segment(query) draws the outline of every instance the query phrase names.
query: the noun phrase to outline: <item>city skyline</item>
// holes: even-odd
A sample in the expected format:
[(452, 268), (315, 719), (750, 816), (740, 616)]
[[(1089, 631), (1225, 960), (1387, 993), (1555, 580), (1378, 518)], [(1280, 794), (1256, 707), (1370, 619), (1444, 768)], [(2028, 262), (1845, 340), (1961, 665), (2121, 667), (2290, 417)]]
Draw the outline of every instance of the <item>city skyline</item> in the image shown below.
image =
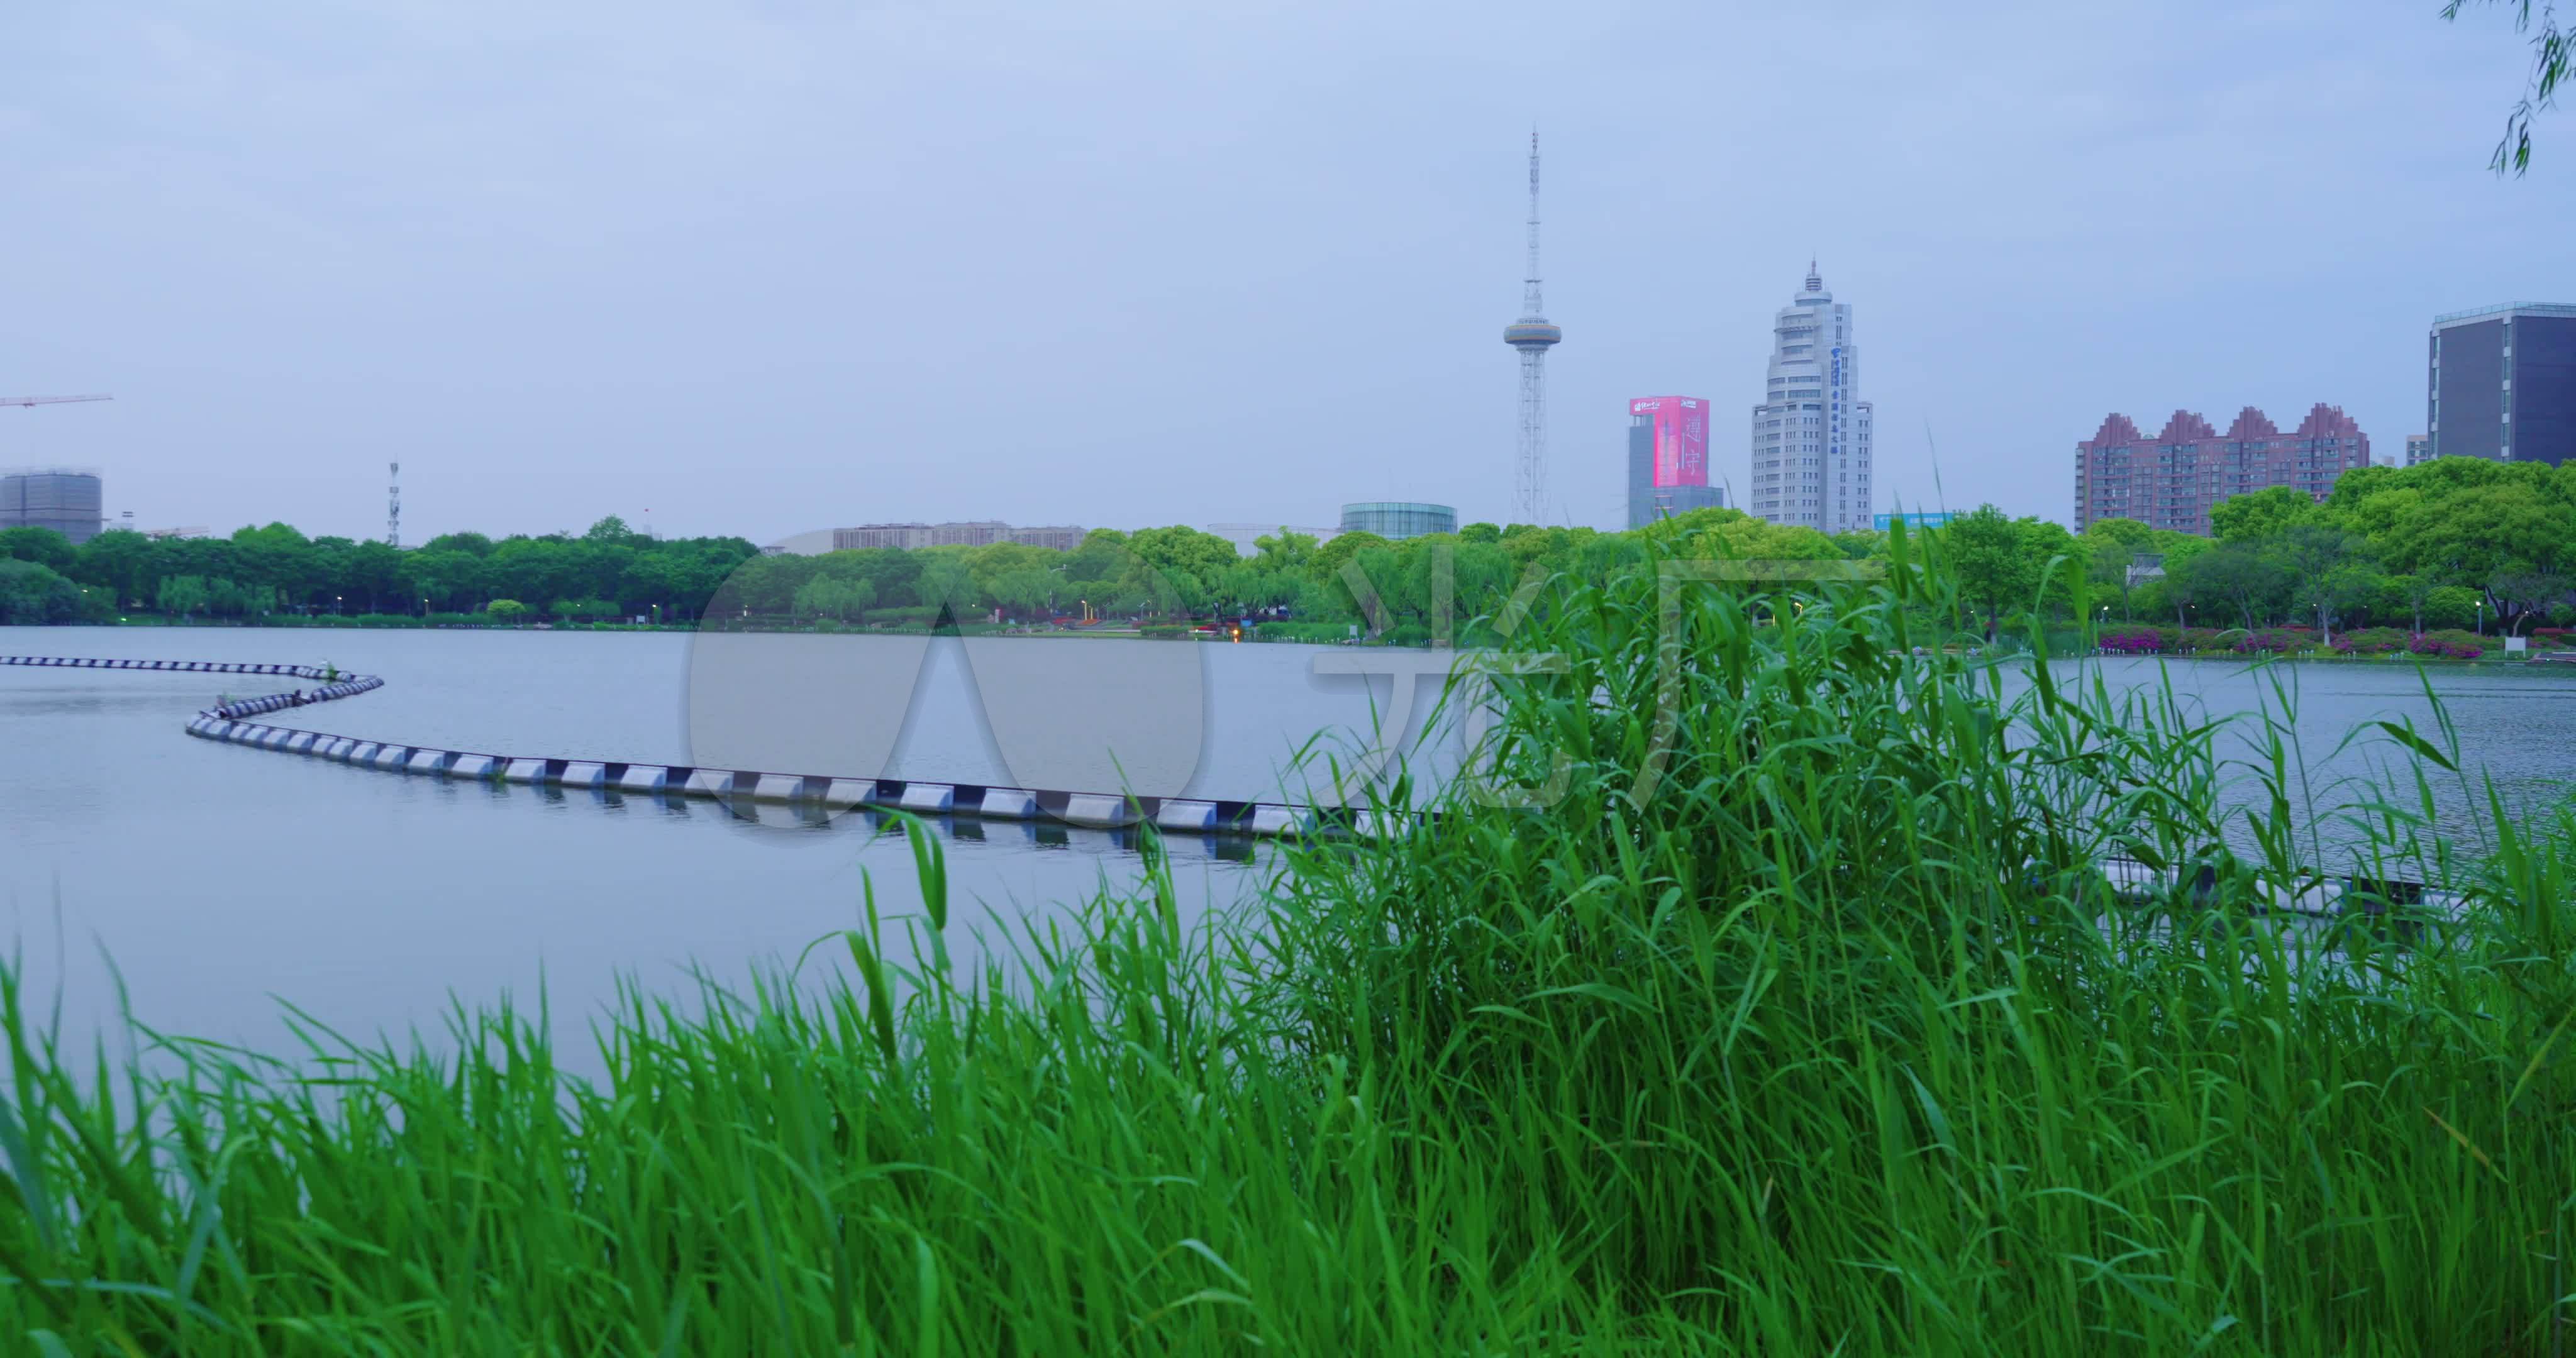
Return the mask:
[[(102, 466), (113, 510), (158, 523), (289, 522), (362, 539), (382, 534), (385, 463), (404, 464), (404, 532), (550, 531), (652, 506), (661, 531), (775, 539), (895, 505), (920, 518), (1131, 523), (1324, 519), (1350, 498), (1454, 502), (1465, 521), (1508, 519), (1514, 373), (1492, 346), (1499, 288), (1522, 254), (1522, 132), (1547, 130), (1550, 314), (1580, 338), (1550, 362), (1552, 520), (1616, 527), (1623, 515), (1621, 402), (1643, 390), (1740, 400), (1783, 278), (1816, 253), (1869, 316), (1877, 501), (2065, 515), (2065, 450), (2112, 408), (2294, 409), (2327, 392), (2388, 442), (2421, 429), (2427, 318), (2513, 298), (2576, 299), (2576, 266), (2551, 233), (2576, 205), (2561, 119), (2544, 118), (2533, 175), (2497, 178), (2485, 159), (2528, 54), (2501, 25), (2448, 25), (2416, 9), (2084, 12), (2007, 3), (1974, 14), (1477, 11), (1320, 8), (1225, 25), (1137, 11), (1070, 28), (997, 14), (840, 15), (782, 0), (752, 14), (639, 16), (598, 6), (317, 15), (294, 23), (155, 5), (51, 14), (0, 55), (0, 132), (21, 188), (0, 211), (23, 265), (0, 356), (15, 391), (118, 391), (115, 404), (0, 413), (0, 463)], [(1785, 65), (1758, 62), (1717, 92), (1682, 93), (1688, 53), (1737, 47), (1830, 54), (1853, 92), (1819, 108)], [(1832, 166), (1789, 212), (1738, 211), (1785, 139)], [(2168, 182), (2228, 213), (2096, 212)], [(1325, 306), (1336, 316), (1335, 361), (1288, 377)], [(2252, 309), (2295, 319), (2300, 339), (2212, 320)], [(1711, 457), (1738, 476), (1749, 460), (1723, 421)]]

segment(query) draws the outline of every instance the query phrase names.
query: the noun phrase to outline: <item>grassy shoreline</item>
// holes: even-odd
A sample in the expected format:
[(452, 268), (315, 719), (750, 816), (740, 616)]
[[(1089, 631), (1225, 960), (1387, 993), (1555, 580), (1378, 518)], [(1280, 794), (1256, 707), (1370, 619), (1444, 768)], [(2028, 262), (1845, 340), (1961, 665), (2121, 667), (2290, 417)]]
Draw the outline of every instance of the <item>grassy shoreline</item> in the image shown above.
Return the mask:
[[(1183, 929), (1165, 872), (1029, 925), (1013, 958), (952, 966), (938, 840), (914, 838), (927, 918), (885, 922), (863, 901), (852, 930), (817, 943), (843, 975), (817, 996), (777, 975), (681, 1004), (633, 990), (595, 1025), (607, 1079), (568, 1079), (526, 1015), (463, 1008), (443, 1045), (356, 1050), (320, 1031), (286, 1060), (148, 1036), (145, 1068), (54, 1049), (12, 984), (3, 1008), (13, 1064), (0, 1135), (0, 1334), (42, 1352), (341, 1353), (2549, 1353), (2562, 1320), (2576, 1089), (2576, 819), (2496, 823), (2483, 844), (2440, 843), (2403, 787), (2347, 811), (2368, 846), (2321, 865), (2281, 811), (2214, 811), (2221, 762), (2178, 698), (2032, 672), (2009, 698), (1990, 662), (1918, 657), (1912, 611), (1956, 602), (1903, 557), (1883, 584), (1826, 587), (1777, 630), (1743, 592), (1688, 594), (1669, 634), (1652, 577), (1558, 583), (1512, 633), (1514, 649), (1562, 663), (1503, 683), (1498, 789), (1447, 788), (1442, 822), (1362, 849), (1305, 847), (1246, 912)], [(2316, 868), (2445, 882), (2469, 895), (2471, 927), (2355, 920), (2321, 953), (2249, 917), (2267, 882)], [(2112, 848), (2166, 864), (2211, 863), (2208, 894), (2115, 909), (2089, 863)], [(2462, 786), (2443, 730), (2375, 732)], [(2259, 857), (2212, 856), (2221, 814), (2246, 821)]]

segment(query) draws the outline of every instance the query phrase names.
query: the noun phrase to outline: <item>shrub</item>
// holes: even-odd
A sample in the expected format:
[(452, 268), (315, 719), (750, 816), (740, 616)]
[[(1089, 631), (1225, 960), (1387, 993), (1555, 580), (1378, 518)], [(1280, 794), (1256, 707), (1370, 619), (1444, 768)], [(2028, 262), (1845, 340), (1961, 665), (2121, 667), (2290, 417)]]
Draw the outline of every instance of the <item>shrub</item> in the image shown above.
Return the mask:
[(2289, 655), (2314, 649), (2317, 643), (2312, 633), (2302, 634), (2298, 629), (2269, 628), (2238, 634), (2232, 638), (2229, 648), (2239, 653)]
[(1255, 630), (1259, 639), (1266, 642), (1331, 643), (1347, 639), (1351, 633), (1351, 624), (1346, 622), (1328, 622), (1279, 620), (1260, 623)]
[(866, 610), (863, 617), (870, 624), (921, 627), (928, 627), (937, 623), (944, 613), (954, 619), (955, 611), (938, 605), (890, 607)]
[(2164, 629), (2149, 627), (2120, 627), (2103, 630), (2098, 639), (2101, 649), (2117, 654), (2156, 654), (2168, 649), (2169, 643)]
[(2335, 641), (2334, 648), (2339, 654), (2382, 655), (2395, 653), (2407, 649), (2409, 634), (2399, 629), (2388, 627), (2375, 627), (2342, 633)]
[(2455, 629), (2415, 634), (2408, 639), (2407, 648), (2413, 654), (2432, 658), (2473, 659), (2483, 655), (2485, 639), (2468, 632)]

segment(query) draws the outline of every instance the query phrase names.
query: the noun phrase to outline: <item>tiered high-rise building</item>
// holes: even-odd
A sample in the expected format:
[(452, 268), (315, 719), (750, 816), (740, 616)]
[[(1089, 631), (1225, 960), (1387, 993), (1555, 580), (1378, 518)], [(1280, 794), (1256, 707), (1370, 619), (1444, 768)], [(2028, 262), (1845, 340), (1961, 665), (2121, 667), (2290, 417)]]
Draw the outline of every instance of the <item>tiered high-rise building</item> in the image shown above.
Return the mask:
[(1872, 404), (1857, 397), (1857, 353), (1850, 305), (1835, 302), (1812, 262), (1801, 293), (1777, 313), (1764, 402), (1753, 407), (1751, 475), (1747, 496), (1749, 512), (1769, 522), (1810, 527), (1830, 533), (1872, 528)]
[(2104, 518), (2130, 518), (2154, 528), (2209, 535), (2211, 507), (2231, 496), (2278, 486), (2291, 486), (2322, 502), (2344, 470), (2370, 465), (2369, 439), (2341, 408), (2318, 403), (2294, 433), (2283, 434), (2260, 410), (2246, 406), (2223, 436), (2199, 414), (2178, 409), (2160, 432), (2150, 439), (2125, 415), (2111, 414), (2093, 437), (2076, 445), (2075, 528), (2080, 532)]

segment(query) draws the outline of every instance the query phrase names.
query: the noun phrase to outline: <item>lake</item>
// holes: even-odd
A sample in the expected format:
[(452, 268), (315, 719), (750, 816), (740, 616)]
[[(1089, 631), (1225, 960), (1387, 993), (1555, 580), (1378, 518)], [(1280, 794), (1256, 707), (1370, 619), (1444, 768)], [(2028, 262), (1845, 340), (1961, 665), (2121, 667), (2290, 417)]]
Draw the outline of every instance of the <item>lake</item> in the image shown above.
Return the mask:
[[(281, 1038), (280, 997), (353, 1035), (438, 1027), (452, 994), (477, 1004), (547, 988), (561, 1027), (594, 1012), (622, 974), (671, 990), (692, 961), (729, 981), (856, 921), (866, 872), (888, 916), (918, 913), (910, 849), (854, 814), (817, 824), (775, 807), (748, 821), (706, 801), (671, 803), (404, 777), (185, 737), (185, 721), (215, 700), (284, 686), (255, 676), (0, 668), (0, 894), (36, 996), (65, 991), (67, 1016), (81, 1028), (114, 1010), (110, 957), (142, 1020), (169, 1030), (274, 1048)], [(682, 634), (0, 628), (0, 653), (331, 664), (388, 680), (381, 691), (279, 717), (283, 725), (465, 750), (1240, 799), (1296, 796), (1281, 774), (1307, 741), (1349, 754), (1394, 702), (1395, 684), (1329, 670), (1434, 661), (1431, 653), (1094, 639), (735, 638), (711, 649)], [(1004, 931), (1066, 899), (1134, 884), (1142, 862), (1121, 834), (966, 821), (948, 828), (955, 938)], [(2559, 797), (2576, 739), (2576, 674), (2482, 666), (2435, 671), (2463, 744), (2517, 801)], [(2432, 716), (2410, 665), (2290, 666), (2302, 700), (2297, 736), (2323, 783), (2364, 768), (2358, 754), (2328, 755), (2357, 722)], [(1173, 838), (1174, 876), (1191, 917), (1231, 904), (1279, 868), (1276, 848), (1251, 841)], [(2173, 664), (2176, 689), (2214, 713), (2250, 708), (2263, 681), (2232, 664)], [(2088, 661), (2116, 686), (2157, 682), (2153, 660)], [(2477, 810), (2455, 797), (2443, 806), (2446, 832), (2481, 836)]]

